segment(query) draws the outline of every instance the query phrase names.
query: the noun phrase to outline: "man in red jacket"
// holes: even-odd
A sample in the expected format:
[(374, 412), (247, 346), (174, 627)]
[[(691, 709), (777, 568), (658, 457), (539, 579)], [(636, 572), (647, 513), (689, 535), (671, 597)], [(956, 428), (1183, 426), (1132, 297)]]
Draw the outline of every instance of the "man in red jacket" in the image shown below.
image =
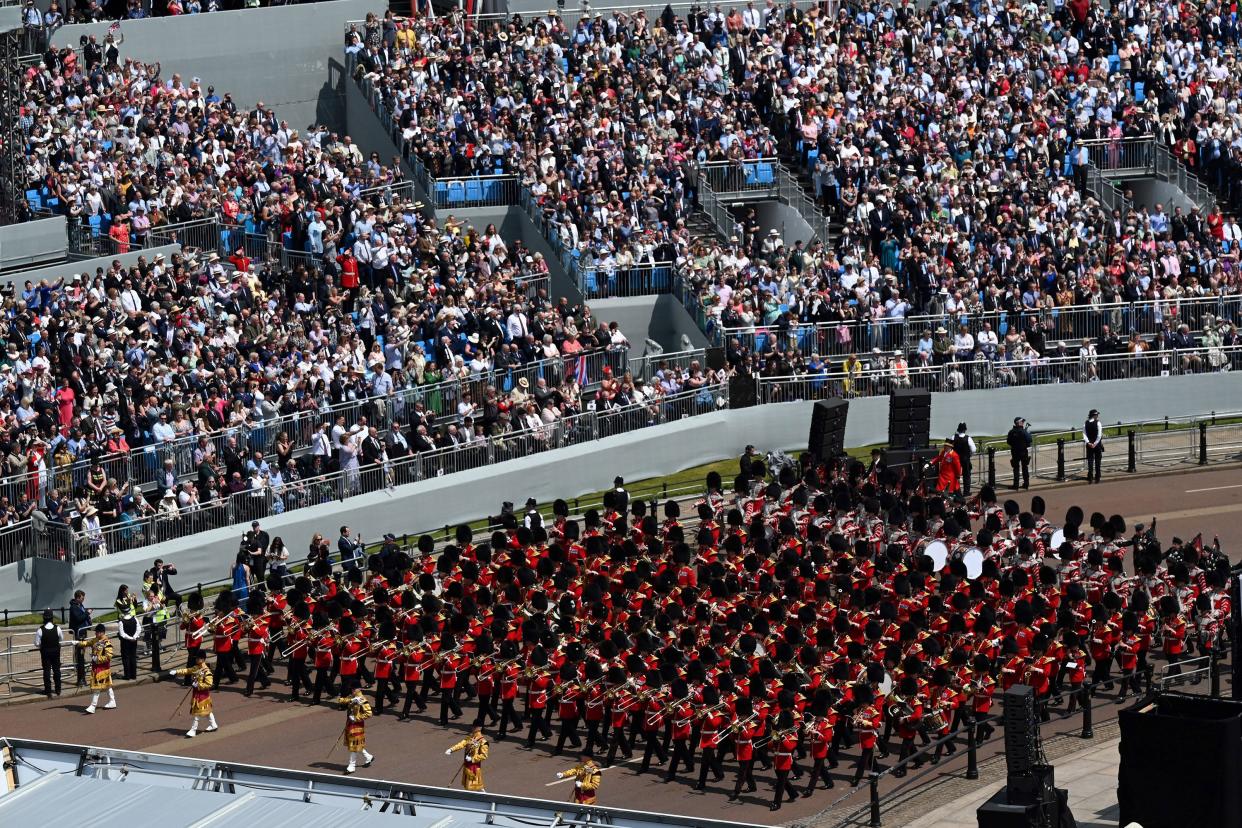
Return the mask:
[(937, 467), (938, 475), (936, 487), (937, 491), (950, 494), (958, 494), (961, 489), (962, 468), (960, 459), (954, 450), (951, 438), (946, 440), (942, 445), (940, 453), (932, 462)]

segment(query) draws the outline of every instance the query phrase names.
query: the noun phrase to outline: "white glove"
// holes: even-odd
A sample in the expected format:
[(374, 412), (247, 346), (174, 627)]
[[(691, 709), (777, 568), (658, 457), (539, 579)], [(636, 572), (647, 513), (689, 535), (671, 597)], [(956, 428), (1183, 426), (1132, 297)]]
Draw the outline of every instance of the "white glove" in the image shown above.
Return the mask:
[(175, 670), (171, 670), (167, 672), (170, 677), (175, 677), (176, 673), (176, 671)]
[(575, 786), (579, 788), (583, 787), (582, 786), (582, 782), (580, 781), (576, 781)]
[(562, 772), (558, 772), (555, 776), (559, 779), (564, 778), (564, 773)]
[(445, 751), (445, 755), (451, 755), (452, 751), (451, 749), (446, 749)]

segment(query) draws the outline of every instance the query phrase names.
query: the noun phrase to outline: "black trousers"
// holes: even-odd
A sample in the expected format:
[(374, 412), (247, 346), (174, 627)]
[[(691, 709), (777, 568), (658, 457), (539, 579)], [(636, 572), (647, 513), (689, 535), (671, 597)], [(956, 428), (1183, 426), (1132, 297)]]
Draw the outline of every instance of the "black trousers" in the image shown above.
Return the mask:
[(672, 743), (671, 760), (666, 775), (666, 780), (673, 780), (679, 767), (683, 762), (687, 772), (694, 772), (693, 754), (690, 749), (690, 742), (686, 739), (673, 739)]
[(614, 762), (618, 750), (623, 750), (626, 758), (632, 758), (633, 754), (632, 744), (628, 736), (624, 725), (612, 727), (612, 738), (608, 746), (606, 766), (611, 766)]
[(62, 690), (61, 661), (59, 649), (52, 651), (40, 651), (43, 676), (44, 692), (50, 698), (53, 693), (53, 687), (56, 695), (60, 695)]
[(396, 688), (399, 684), (399, 680), (387, 678), (378, 678), (375, 689), (375, 715), (382, 715), (386, 699), (391, 705), (395, 706), (398, 701), (398, 696)]
[(740, 760), (734, 788), (731, 799), (736, 799), (740, 794), (743, 783), (747, 784), (747, 790), (752, 792), (758, 789), (753, 775), (754, 759)]
[(506, 733), (511, 725), (514, 732), (519, 732), (523, 724), (522, 718), (518, 713), (516, 709), (514, 698), (506, 698), (501, 700), (501, 708), (499, 718), (499, 724), (498, 737), (503, 737)]
[(826, 788), (834, 788), (834, 782), (826, 765), (826, 758), (815, 758), (810, 776), (810, 780), (802, 795), (808, 796), (813, 792), (817, 784), (822, 780)]
[(315, 673), (315, 679), (312, 694), (312, 704), (319, 704), (322, 694), (326, 690), (330, 693), (332, 689), (331, 672), (331, 668), (327, 667), (317, 667)]
[(121, 655), (124, 679), (137, 679), (138, 646), (137, 640), (133, 640), (121, 639)]
[(1101, 478), (1101, 465), (1103, 450), (1102, 444), (1094, 448), (1090, 447), (1085, 448), (1087, 467), (1087, 477), (1088, 481), (1100, 482)]
[(561, 720), (560, 730), (553, 755), (560, 755), (563, 751), (566, 740), (569, 740), (573, 748), (578, 749), (583, 745), (578, 733), (579, 718), (575, 717)]
[(525, 743), (527, 747), (532, 747), (535, 741), (536, 730), (540, 733), (541, 737), (545, 739), (551, 739), (552, 733), (547, 718), (547, 713), (550, 708), (543, 708), (539, 709), (528, 709), (529, 727)]
[(587, 718), (586, 724), (587, 733), (584, 751), (592, 756), (596, 756), (596, 746), (600, 750), (605, 750), (607, 747), (607, 729), (604, 720), (600, 719), (588, 719)]
[(717, 749), (709, 747), (702, 750), (702, 755), (700, 761), (700, 771), (697, 786), (700, 789), (706, 786), (706, 781), (709, 770), (713, 773), (714, 781), (719, 781), (724, 778), (724, 772), (719, 754)]
[(789, 779), (790, 775), (790, 770), (777, 770), (774, 788), (774, 796), (771, 808), (775, 810), (780, 808), (783, 797), (787, 796), (790, 801), (796, 800), (798, 795)]
[(340, 676), (340, 696), (345, 697), (351, 695), (354, 689), (361, 686), (360, 676), (357, 672), (353, 674)]
[(148, 627), (147, 640), (150, 649), (151, 665), (151, 671), (157, 674), (162, 672), (161, 661), (161, 647), (165, 632), (162, 624), (159, 627)]
[(442, 725), (447, 725), (449, 718), (449, 712), (452, 711), (454, 719), (463, 716), (462, 710), (458, 702), (457, 697), (461, 690), (461, 686), (451, 688), (441, 688), (440, 709), (439, 720)]
[(492, 693), (485, 695), (479, 695), (478, 702), (477, 714), (473, 724), (479, 726), (484, 726), (489, 718), (493, 724), (500, 720), (500, 715), (497, 709), (498, 690), (493, 689)]
[(302, 690), (309, 692), (313, 689), (308, 671), (305, 658), (300, 659), (289, 659), (288, 664), (288, 680), (291, 687), (291, 700), (300, 700)]
[(643, 733), (645, 742), (643, 758), (639, 769), (640, 773), (647, 771), (650, 766), (653, 755), (658, 757), (660, 763), (667, 761), (668, 754), (662, 743), (662, 733), (658, 730), (644, 730)]
[(248, 673), (245, 694), (250, 695), (253, 693), (255, 682), (259, 681), (266, 690), (271, 684), (270, 680), (262, 669), (263, 654), (248, 654)]
[(235, 659), (234, 652), (230, 651), (216, 654), (216, 667), (214, 673), (214, 689), (218, 689), (224, 677), (227, 677), (230, 683), (236, 683), (239, 679), (236, 670), (234, 660)]
[(411, 705), (417, 703), (420, 713), (426, 709), (425, 703), (418, 698), (420, 683), (416, 680), (406, 682), (406, 690), (404, 700), (403, 708), (401, 716), (406, 719), (409, 715)]
[(1010, 463), (1013, 473), (1013, 488), (1017, 489), (1021, 481), (1022, 488), (1029, 488), (1030, 476), (1030, 461), (1029, 454), (1021, 456), (1011, 455)]
[[(85, 647), (74, 646), (74, 656), (76, 675), (76, 682), (78, 686), (84, 686), (86, 682), (85, 653)], [(77, 636), (77, 641), (86, 640), (86, 636), (81, 633)]]

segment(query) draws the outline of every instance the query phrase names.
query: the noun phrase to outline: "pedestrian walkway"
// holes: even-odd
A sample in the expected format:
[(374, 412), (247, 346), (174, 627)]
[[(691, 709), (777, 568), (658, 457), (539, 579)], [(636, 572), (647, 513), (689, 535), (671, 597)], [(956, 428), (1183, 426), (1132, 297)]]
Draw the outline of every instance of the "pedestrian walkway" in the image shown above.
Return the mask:
[[(1119, 761), (1119, 738), (1113, 738), (1054, 761), (1056, 786), (1069, 792), (1069, 806), (1079, 828), (1116, 828), (1118, 819), (1117, 776)], [(958, 798), (912, 821), (905, 823), (906, 828), (975, 828), (978, 824), (976, 810), (997, 791), (1002, 784), (983, 785), (975, 792)]]

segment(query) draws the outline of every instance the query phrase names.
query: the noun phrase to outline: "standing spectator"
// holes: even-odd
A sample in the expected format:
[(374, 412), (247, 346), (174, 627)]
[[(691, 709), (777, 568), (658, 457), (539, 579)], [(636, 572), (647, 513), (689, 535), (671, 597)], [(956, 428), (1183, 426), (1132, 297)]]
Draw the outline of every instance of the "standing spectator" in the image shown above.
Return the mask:
[(343, 568), (348, 571), (358, 569), (361, 556), (361, 542), (352, 535), (349, 526), (341, 526), (338, 542), (338, 550), (340, 554)]
[(39, 650), (43, 675), (44, 693), (50, 699), (53, 695), (53, 685), (56, 697), (60, 695), (62, 690), (60, 649), (62, 638), (61, 630), (55, 622), (51, 608), (44, 610), (41, 625), (35, 632), (34, 647)]
[[(75, 640), (84, 641), (88, 638), (92, 625), (92, 614), (90, 609), (86, 607), (84, 603), (86, 595), (83, 590), (76, 590), (69, 606), (69, 628)], [(84, 647), (75, 647), (76, 687), (86, 686), (85, 659)]]
[(976, 445), (973, 439), (968, 433), (966, 422), (960, 422), (957, 427), (953, 440), (953, 448), (960, 461), (962, 473), (962, 495), (967, 496), (971, 495), (972, 485), (972, 468), (973, 456), (976, 451)]
[(249, 586), (251, 582), (249, 563), (249, 555), (245, 549), (240, 549), (231, 570), (232, 584), (232, 591), (237, 600), (243, 600), (249, 597)]
[(278, 536), (273, 539), (267, 549), (268, 572), (281, 578), (282, 583), (287, 581), (289, 576), (288, 562), (289, 554), (282, 537)]
[(161, 672), (161, 654), (162, 642), (166, 635), (166, 629), (169, 618), (169, 612), (159, 590), (149, 589), (143, 603), (143, 613), (145, 617), (145, 633), (151, 656), (151, 670), (156, 673)]
[(122, 678), (128, 680), (137, 679), (137, 666), (138, 642), (141, 632), (141, 624), (136, 616), (136, 607), (131, 603), (126, 606), (118, 622), (118, 631), (121, 644)]
[(1022, 483), (1021, 488), (1029, 489), (1030, 448), (1032, 444), (1031, 434), (1026, 422), (1023, 417), (1016, 417), (1013, 426), (1007, 434), (1007, 442), (1010, 452), (1010, 464), (1013, 471), (1012, 489), (1018, 489), (1020, 477)]
[(250, 565), (254, 580), (258, 582), (264, 580), (267, 563), (267, 553), (270, 542), (269, 534), (262, 530), (258, 521), (253, 521), (250, 530), (246, 536), (246, 540), (250, 557)]
[(1099, 419), (1099, 412), (1095, 409), (1091, 409), (1084, 424), (1083, 435), (1087, 466), (1087, 483), (1099, 483), (1101, 479), (1101, 462), (1104, 449), (1103, 442), (1103, 431)]

